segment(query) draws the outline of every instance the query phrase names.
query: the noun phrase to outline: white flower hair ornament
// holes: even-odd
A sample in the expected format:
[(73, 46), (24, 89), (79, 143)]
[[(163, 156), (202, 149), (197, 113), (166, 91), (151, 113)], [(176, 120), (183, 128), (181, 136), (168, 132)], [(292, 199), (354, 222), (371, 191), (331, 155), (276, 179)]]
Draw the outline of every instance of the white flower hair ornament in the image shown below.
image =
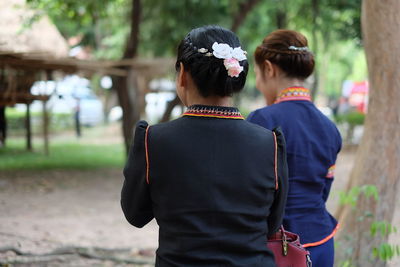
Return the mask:
[(214, 42), (212, 46), (212, 53), (207, 50), (209, 49), (203, 48), (198, 49), (198, 52), (205, 54), (205, 56), (214, 56), (217, 58), (224, 59), (224, 65), (230, 77), (239, 77), (239, 74), (243, 71), (243, 67), (239, 63), (239, 61), (247, 60), (246, 56), (247, 52), (241, 49), (241, 47), (232, 48), (231, 46), (225, 43), (220, 43)]

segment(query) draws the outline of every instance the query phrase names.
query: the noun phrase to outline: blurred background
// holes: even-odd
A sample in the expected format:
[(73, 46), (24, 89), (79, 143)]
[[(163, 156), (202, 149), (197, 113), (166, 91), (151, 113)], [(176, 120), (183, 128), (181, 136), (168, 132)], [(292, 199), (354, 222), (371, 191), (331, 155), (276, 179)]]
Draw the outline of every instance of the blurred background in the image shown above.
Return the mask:
[[(192, 28), (208, 24), (218, 24), (236, 32), (249, 56), (250, 65), (253, 65), (252, 53), (266, 35), (275, 29), (286, 28), (299, 31), (306, 35), (316, 59), (316, 71), (307, 81), (315, 103), (322, 112), (338, 125), (344, 141), (344, 146), (337, 163), (336, 180), (328, 205), (331, 212), (335, 213), (340, 205), (364, 130), (364, 119), (367, 113), (369, 89), (367, 66), (361, 33), (361, 0), (187, 0), (183, 1), (131, 0), (80, 1), (72, 0), (0, 0), (0, 263), (20, 266), (76, 266), (99, 265), (103, 266), (152, 265), (157, 239), (157, 226), (154, 221), (142, 229), (134, 229), (125, 220), (119, 206), (119, 195), (123, 180), (122, 169), (132, 136), (133, 126), (140, 118), (154, 124), (179, 117), (185, 111), (176, 95), (174, 62), (177, 45)], [(254, 109), (265, 106), (264, 100), (255, 87), (254, 71), (250, 68), (246, 87), (234, 102), (246, 117)], [(339, 266), (353, 266), (342, 258)], [(399, 266), (394, 260), (391, 266)]]

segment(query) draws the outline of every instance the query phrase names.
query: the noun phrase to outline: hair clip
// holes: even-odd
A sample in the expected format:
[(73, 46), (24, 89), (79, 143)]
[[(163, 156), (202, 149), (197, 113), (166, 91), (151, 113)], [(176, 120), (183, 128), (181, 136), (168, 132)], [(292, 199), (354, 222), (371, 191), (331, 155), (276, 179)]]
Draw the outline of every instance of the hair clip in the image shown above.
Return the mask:
[(306, 52), (310, 51), (308, 47), (303, 47), (289, 46), (288, 48), (289, 50), (300, 51), (308, 51)]
[(205, 56), (209, 57), (213, 55), (211, 52), (208, 52), (209, 50), (205, 48), (201, 48), (197, 50), (199, 53), (205, 54)]

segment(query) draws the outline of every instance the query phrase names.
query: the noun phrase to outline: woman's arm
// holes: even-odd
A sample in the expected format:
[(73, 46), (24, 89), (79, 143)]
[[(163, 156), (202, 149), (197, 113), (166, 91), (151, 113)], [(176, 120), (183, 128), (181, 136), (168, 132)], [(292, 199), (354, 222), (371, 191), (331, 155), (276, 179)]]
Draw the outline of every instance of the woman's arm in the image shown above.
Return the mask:
[(288, 191), (288, 168), (286, 158), (286, 145), (285, 140), (283, 134), (279, 128), (273, 130), (276, 140), (276, 160), (275, 165), (278, 178), (278, 187), (275, 192), (274, 202), (271, 208), (271, 212), (268, 218), (268, 235), (274, 234), (279, 228), (282, 224), (287, 197)]
[(322, 196), (323, 200), (326, 202), (329, 196), (332, 184), (334, 180), (335, 167), (337, 156), (340, 151), (342, 147), (342, 141), (341, 136), (338, 130), (336, 128), (337, 134), (337, 146), (336, 151), (331, 152), (333, 153), (333, 165), (331, 166), (330, 167), (326, 176), (325, 185)]
[(121, 197), (121, 207), (128, 222), (137, 227), (142, 227), (152, 220), (154, 216), (153, 215), (149, 186), (146, 181), (146, 170), (147, 166), (146, 159), (146, 137), (149, 125), (144, 121), (139, 121), (136, 127), (133, 144), (130, 150), (127, 162), (123, 172), (125, 177), (124, 183), (122, 188)]

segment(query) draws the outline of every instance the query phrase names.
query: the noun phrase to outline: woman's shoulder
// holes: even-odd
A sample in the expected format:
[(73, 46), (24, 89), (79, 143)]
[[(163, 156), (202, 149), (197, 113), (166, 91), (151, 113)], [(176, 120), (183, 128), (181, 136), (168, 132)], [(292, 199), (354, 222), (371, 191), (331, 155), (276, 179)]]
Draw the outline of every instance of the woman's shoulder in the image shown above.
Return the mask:
[(241, 126), (239, 131), (238, 132), (239, 135), (242, 136), (241, 140), (245, 142), (250, 141), (258, 141), (263, 143), (266, 142), (270, 143), (273, 139), (273, 131), (266, 128), (258, 124), (256, 124), (245, 120), (240, 123)]
[(257, 109), (252, 112), (252, 113), (261, 114), (266, 114), (275, 112), (281, 109), (282, 107), (282, 105), (278, 104), (274, 104), (266, 106)]
[(264, 119), (270, 119), (276, 115), (280, 114), (282, 110), (282, 105), (278, 104), (272, 104), (274, 105), (265, 106), (261, 108), (255, 110), (251, 112), (247, 118), (247, 120), (251, 121), (253, 119), (257, 120)]
[(276, 126), (280, 125), (282, 112), (281, 113), (281, 108), (278, 103), (273, 105), (267, 106), (256, 110), (250, 113), (248, 117), (247, 116), (247, 121), (251, 122), (251, 123), (259, 125), (263, 127), (271, 130), (275, 128)]
[(137, 122), (135, 128), (138, 129), (146, 129), (148, 126), (148, 122), (144, 120), (141, 120)]
[(170, 140), (175, 141), (180, 138), (182, 134), (184, 134), (186, 128), (190, 128), (190, 126), (184, 121), (183, 117), (181, 117), (170, 121), (153, 124), (149, 125), (146, 121), (139, 122), (137, 127), (148, 127), (147, 134), (149, 139), (151, 139), (153, 143), (157, 141), (166, 140)]
[(249, 131), (252, 131), (256, 133), (263, 134), (271, 134), (272, 132), (272, 131), (266, 128), (247, 120), (244, 120), (243, 123), (243, 127)]
[(153, 124), (149, 125), (150, 129), (151, 127), (151, 132), (158, 132), (169, 131), (174, 129), (182, 123), (182, 117), (170, 121)]

